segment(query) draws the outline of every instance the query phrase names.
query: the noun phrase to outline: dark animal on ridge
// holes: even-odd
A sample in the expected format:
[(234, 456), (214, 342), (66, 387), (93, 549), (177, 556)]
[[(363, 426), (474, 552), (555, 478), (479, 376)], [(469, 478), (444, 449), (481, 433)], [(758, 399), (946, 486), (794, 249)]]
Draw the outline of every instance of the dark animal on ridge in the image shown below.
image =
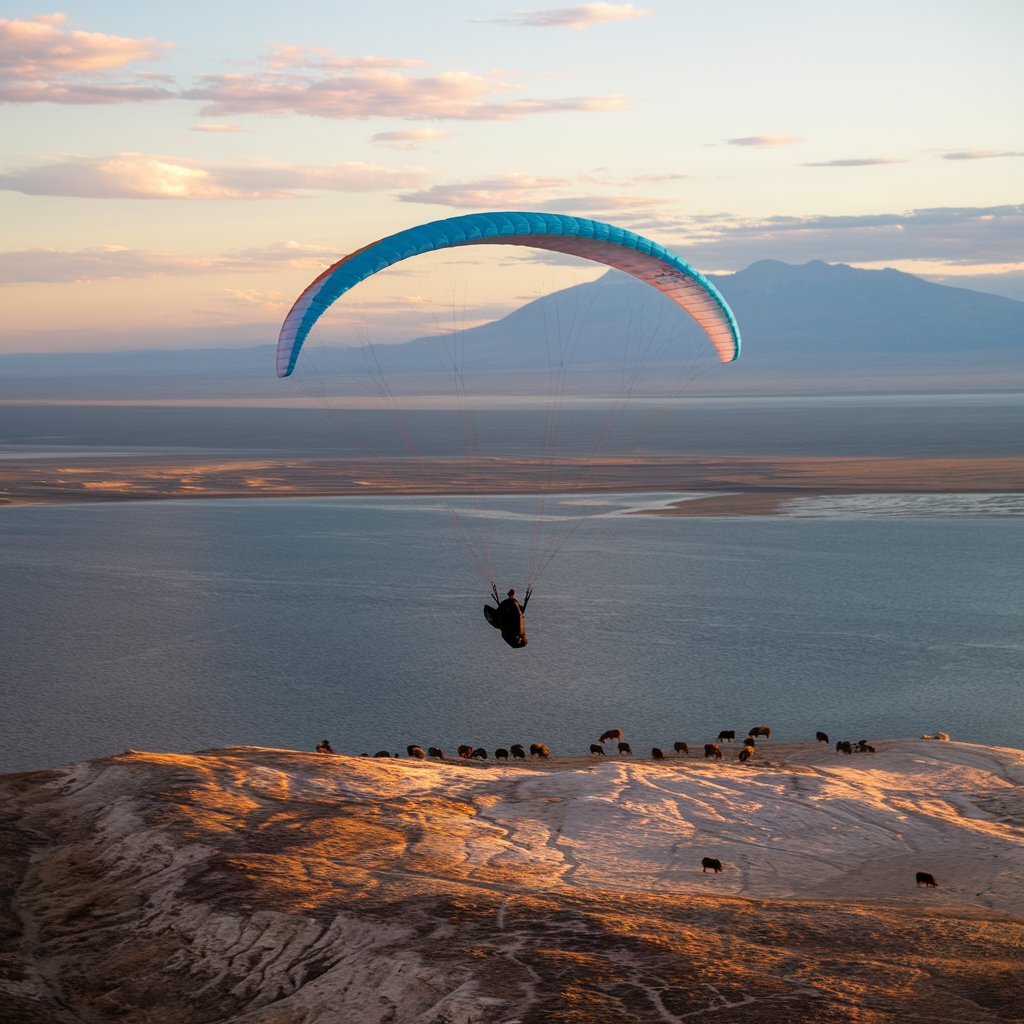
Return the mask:
[(497, 748), (494, 755), (496, 760), (503, 759), (507, 761), (509, 758), (509, 752), (504, 748)]
[(428, 750), (428, 756), (444, 760), (445, 756), (442, 749), (432, 745)]
[(325, 739), (316, 745), (316, 753), (332, 754), (335, 753), (329, 740)]
[(610, 740), (619, 741), (622, 737), (622, 729), (611, 729), (604, 732), (599, 739), (599, 743), (603, 743)]
[(541, 743), (532, 743), (530, 746), (530, 752), (531, 756), (536, 756), (546, 758), (550, 756), (549, 750), (545, 744)]
[(764, 725), (752, 727), (749, 731), (749, 735), (753, 737), (763, 736), (766, 738), (771, 738), (771, 727)]
[(851, 755), (853, 751), (850, 741), (837, 741), (836, 746), (836, 751)]
[(875, 752), (874, 747), (870, 746), (864, 739), (857, 741), (856, 747), (858, 752)]
[(409, 745), (407, 748), (407, 753), (409, 757), (423, 760), (426, 758), (426, 754), (420, 745)]
[(722, 759), (722, 752), (718, 745), (714, 743), (704, 744), (704, 754), (705, 758)]
[(654, 747), (651, 752), (652, 759), (657, 760), (662, 760), (666, 757), (663, 752), (660, 748)]
[(389, 758), (390, 756), (389, 752), (384, 750), (376, 752), (373, 756), (376, 758)]
[(631, 747), (629, 743), (620, 741), (617, 746), (618, 752), (621, 755), (632, 755)]
[(518, 744), (514, 744), (510, 747), (510, 751), (513, 758), (520, 759), (525, 759), (526, 755), (524, 748)]
[(475, 748), (472, 754), (472, 758), (477, 759), (486, 760), (488, 757), (486, 750), (483, 748)]
[(602, 745), (593, 742), (590, 746), (590, 754), (595, 755), (604, 755), (605, 751)]
[(722, 865), (719, 859), (707, 857), (703, 857), (701, 862), (702, 866), (702, 873), (706, 873), (709, 869), (716, 873), (720, 873), (722, 870)]
[(688, 745), (684, 742), (678, 741), (674, 743), (673, 749), (677, 754), (680, 753), (687, 755), (689, 754)]
[(918, 871), (916, 874), (916, 883), (919, 888), (922, 886), (929, 887), (937, 887), (937, 883), (932, 874), (927, 872)]
[(752, 758), (754, 752), (753, 748), (745, 746), (738, 754), (738, 760), (741, 762), (746, 762)]
[(735, 740), (736, 736), (735, 730), (727, 730), (729, 731), (722, 730), (718, 735), (716, 742), (719, 742), (724, 740), (731, 742)]
[(468, 759), (472, 757), (473, 753), (473, 747), (463, 744), (458, 747), (458, 754), (460, 758)]
[(819, 742), (829, 743), (829, 738), (827, 734), (823, 732), (819, 731), (816, 734), (816, 740)]
[(751, 748), (756, 748), (756, 742), (752, 736), (748, 736), (743, 740), (744, 747)]

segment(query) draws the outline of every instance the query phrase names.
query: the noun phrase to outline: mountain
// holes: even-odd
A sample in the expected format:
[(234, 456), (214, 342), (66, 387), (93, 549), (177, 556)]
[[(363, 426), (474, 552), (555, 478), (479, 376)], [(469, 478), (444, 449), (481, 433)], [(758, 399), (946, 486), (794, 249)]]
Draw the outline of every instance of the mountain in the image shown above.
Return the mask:
[[(643, 360), (647, 389), (657, 392), (659, 379), (699, 360), (703, 392), (1016, 388), (1024, 385), (1024, 302), (929, 282), (895, 270), (863, 270), (815, 261), (798, 267), (767, 259), (734, 274), (712, 278), (734, 310), (743, 335), (743, 354), (734, 366), (720, 367), (697, 327), (661, 294), (614, 270), (594, 282), (568, 288), (530, 302), (501, 319), (454, 336), (419, 338), (406, 343), (359, 350), (306, 348), (296, 376), (315, 366), (318, 387), (351, 389), (364, 394), (367, 374), (379, 366), (397, 393), (448, 392), (453, 370), (463, 370), (496, 391), (536, 391), (540, 377), (549, 380), (550, 367), (569, 362), (576, 391), (604, 393), (649, 350), (658, 356)], [(265, 344), (249, 348), (0, 357), (0, 398), (295, 397), (295, 389), (273, 377), (273, 345)]]

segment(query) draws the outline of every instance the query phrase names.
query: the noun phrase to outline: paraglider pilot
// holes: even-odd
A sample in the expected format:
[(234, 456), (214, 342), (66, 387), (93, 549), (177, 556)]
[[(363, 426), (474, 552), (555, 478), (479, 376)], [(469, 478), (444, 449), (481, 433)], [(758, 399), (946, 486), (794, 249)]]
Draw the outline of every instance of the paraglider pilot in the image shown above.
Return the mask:
[(492, 596), (498, 607), (484, 606), (484, 615), (489, 624), (500, 630), (503, 639), (511, 648), (524, 648), (528, 643), (525, 630), (524, 614), (532, 591), (529, 587), (521, 605), (517, 599), (515, 589), (509, 589), (506, 599), (500, 601), (496, 586), (492, 582)]

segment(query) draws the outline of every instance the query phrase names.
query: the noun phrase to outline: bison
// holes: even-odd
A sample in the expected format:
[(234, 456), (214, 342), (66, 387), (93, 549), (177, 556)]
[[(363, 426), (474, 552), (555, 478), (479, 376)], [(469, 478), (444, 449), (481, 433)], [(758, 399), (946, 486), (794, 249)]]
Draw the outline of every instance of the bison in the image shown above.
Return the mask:
[(852, 754), (852, 746), (850, 741), (837, 741), (836, 746), (836, 751), (848, 754)]
[(530, 748), (530, 756), (537, 756), (542, 758), (546, 758), (550, 756), (550, 752), (546, 745), (542, 743), (531, 743)]
[(463, 744), (458, 747), (458, 754), (460, 758), (468, 759), (473, 756), (473, 747)]
[(513, 744), (510, 748), (510, 752), (513, 758), (520, 759), (525, 759), (526, 755), (524, 748), (519, 744)]
[(325, 739), (316, 744), (316, 753), (333, 754), (335, 753), (329, 740)]
[(428, 756), (435, 758), (445, 760), (445, 756), (441, 748), (434, 746), (430, 746), (428, 749)]
[(605, 752), (603, 746), (597, 743), (591, 743), (590, 746), (590, 754), (595, 755), (604, 755)]
[(678, 741), (674, 743), (673, 749), (677, 754), (681, 753), (685, 755), (689, 755), (688, 746), (685, 742)]
[(828, 743), (830, 742), (827, 733), (820, 731), (816, 732), (816, 740), (819, 742)]
[(470, 756), (474, 759), (479, 759), (484, 760), (488, 759), (487, 751), (483, 748), (474, 748)]
[(932, 874), (927, 872), (919, 871), (916, 874), (916, 881), (917, 887), (937, 887), (937, 883)]
[(745, 746), (738, 754), (738, 760), (744, 763), (751, 759), (754, 753), (754, 748)]
[(720, 747), (715, 743), (709, 743), (704, 745), (704, 754), (705, 758), (722, 759), (722, 753)]
[(752, 727), (749, 731), (749, 735), (753, 737), (763, 736), (767, 739), (770, 739), (771, 735), (771, 727), (764, 725)]
[(417, 745), (407, 745), (407, 756), (425, 761), (426, 755), (423, 748)]
[(620, 741), (617, 746), (618, 753), (621, 755), (632, 755), (632, 752), (630, 744), (626, 742)]
[(747, 736), (743, 741), (744, 747), (752, 749), (756, 747), (756, 743), (755, 739), (751, 736)]
[(660, 748), (654, 747), (651, 752), (652, 759), (657, 760), (663, 760), (665, 757), (664, 752)]
[(617, 741), (622, 740), (622, 729), (611, 729), (606, 731), (600, 736), (599, 741), (601, 743), (612, 740)]
[(385, 750), (377, 751), (373, 756), (376, 758), (388, 758), (391, 756), (389, 752)]
[(729, 731), (722, 730), (718, 735), (716, 742), (719, 742), (724, 740), (731, 742), (735, 740), (736, 736), (735, 730), (727, 730)]
[(709, 869), (716, 873), (720, 873), (722, 870), (722, 863), (717, 859), (704, 856), (701, 861), (702, 867), (702, 873), (706, 873)]
[(503, 748), (497, 748), (494, 755), (496, 760), (503, 759), (507, 761), (509, 758), (509, 753), (507, 749)]

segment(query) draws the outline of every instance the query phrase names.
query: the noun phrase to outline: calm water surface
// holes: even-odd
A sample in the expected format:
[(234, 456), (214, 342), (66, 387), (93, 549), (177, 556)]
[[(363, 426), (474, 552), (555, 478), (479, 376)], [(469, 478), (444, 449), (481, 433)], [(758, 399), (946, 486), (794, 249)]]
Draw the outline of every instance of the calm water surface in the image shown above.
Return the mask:
[[(850, 740), (945, 730), (962, 740), (1019, 746), (1024, 656), (1024, 532), (1019, 519), (916, 517), (697, 519), (622, 516), (620, 510), (668, 496), (548, 500), (547, 515), (588, 513), (542, 577), (528, 615), (529, 648), (510, 651), (481, 618), (485, 590), (448, 511), (434, 499), (324, 499), (11, 508), (0, 510), (0, 572), (4, 585), (0, 771), (40, 768), (134, 748), (188, 751), (234, 743), (309, 749), (325, 735), (343, 752), (403, 751), (407, 743), (498, 746), (543, 739), (557, 753), (582, 752), (606, 727), (622, 727), (638, 752), (679, 739), (702, 742), (722, 729), (770, 723), (780, 739), (810, 739), (818, 728)], [(501, 498), (480, 507), (456, 501), (460, 525), (478, 545), (485, 522), (501, 586), (521, 586), (532, 545), (535, 502), (528, 498)]]

